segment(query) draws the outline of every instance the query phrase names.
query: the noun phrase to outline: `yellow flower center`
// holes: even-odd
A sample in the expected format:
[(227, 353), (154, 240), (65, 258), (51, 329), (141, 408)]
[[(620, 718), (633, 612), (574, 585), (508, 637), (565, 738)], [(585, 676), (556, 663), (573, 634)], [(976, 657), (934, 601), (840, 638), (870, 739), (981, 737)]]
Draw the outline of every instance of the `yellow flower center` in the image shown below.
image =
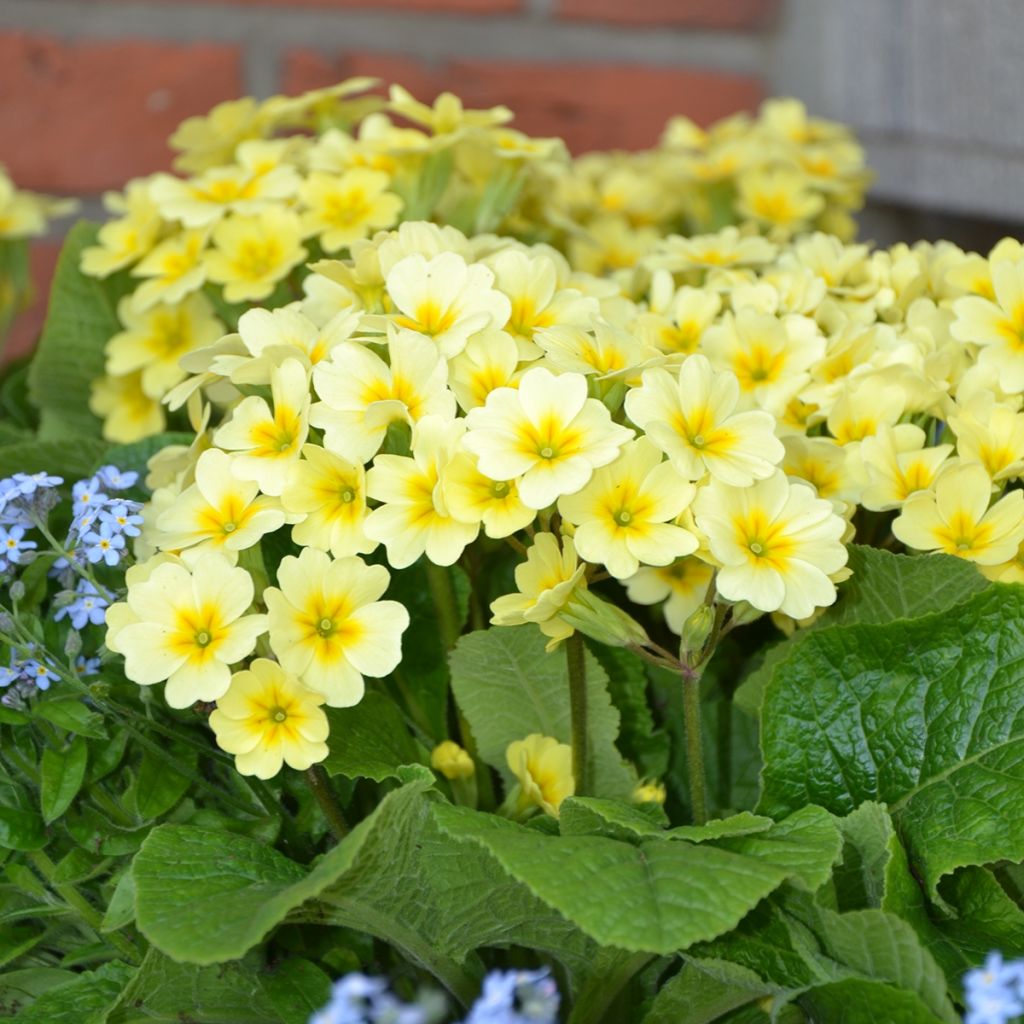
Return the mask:
[(317, 634), (321, 637), (326, 638), (332, 635), (335, 630), (335, 623), (330, 617), (324, 617), (319, 622), (317, 628)]
[(348, 504), (355, 500), (355, 492), (353, 488), (347, 486), (342, 489), (340, 495), (341, 501)]
[(543, 458), (549, 460), (555, 457), (556, 453), (555, 449), (550, 446), (544, 446), (538, 450), (538, 454)]
[(282, 254), (280, 243), (275, 239), (258, 240), (250, 239), (241, 243), (235, 256), (234, 266), (239, 275), (250, 280), (260, 280), (275, 270), (280, 263)]
[(200, 630), (195, 635), (195, 641), (198, 646), (204, 648), (210, 644), (212, 637), (209, 631), (205, 630)]
[(632, 521), (633, 517), (632, 513), (626, 509), (622, 509), (613, 515), (613, 517), (616, 523), (621, 526), (626, 526)]
[(493, 497), (500, 498), (506, 496), (509, 491), (509, 486), (508, 482), (502, 481), (496, 481), (491, 484), (491, 492)]
[(279, 724), (284, 722), (287, 720), (288, 716), (287, 712), (282, 708), (278, 706), (271, 709), (270, 713), (268, 717), (272, 721)]

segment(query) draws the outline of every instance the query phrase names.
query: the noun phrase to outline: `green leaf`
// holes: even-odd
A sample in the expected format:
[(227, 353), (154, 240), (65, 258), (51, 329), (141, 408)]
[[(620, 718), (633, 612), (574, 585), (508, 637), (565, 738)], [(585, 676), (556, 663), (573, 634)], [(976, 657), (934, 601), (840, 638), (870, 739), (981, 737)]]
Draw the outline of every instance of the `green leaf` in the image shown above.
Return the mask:
[(42, 414), (41, 434), (48, 440), (72, 439), (76, 445), (82, 440), (100, 437), (100, 422), (89, 410), (90, 383), (104, 372), (106, 342), (121, 329), (116, 310), (119, 299), (131, 289), (132, 281), (126, 273), (103, 280), (87, 277), (78, 269), (82, 251), (96, 242), (98, 225), (81, 220), (69, 231), (58, 260), (51, 288), (49, 307), (42, 335), (29, 371), (30, 396)]
[[(0, 930), (0, 967), (5, 966), (20, 957), (40, 943), (45, 936), (44, 932), (31, 925), (11, 925)], [(0, 1016), (3, 1016), (3, 1007), (0, 1003)]]
[(994, 584), (958, 607), (956, 615), (937, 615), (884, 625), (843, 627), (811, 634), (777, 671), (766, 694), (762, 718), (764, 759), (762, 811), (775, 815), (783, 814), (815, 802), (838, 814), (846, 814), (866, 799), (887, 803), (934, 898), (940, 877), (962, 866), (1024, 859), (1024, 833), (1019, 824), (1024, 812), (1024, 680), (1018, 668), (1024, 653), (1024, 587)]
[(878, 981), (856, 978), (847, 979), (815, 988), (801, 998), (800, 1003), (814, 1021), (841, 1021), (845, 1024), (878, 1024), (883, 1021), (887, 1024), (937, 1024), (946, 1018), (937, 1017), (917, 994)]
[(998, 948), (1008, 960), (1024, 957), (1024, 911), (1008, 895), (989, 870), (978, 867), (967, 867), (944, 879), (940, 888), (944, 900), (954, 911), (955, 917), (936, 920), (935, 927), (960, 954), (959, 974), (983, 962), (986, 954)]
[[(144, 821), (151, 821), (162, 816), (173, 808), (190, 788), (190, 775), (177, 772), (167, 766), (166, 761), (146, 751), (142, 758), (137, 776), (125, 796), (125, 801), (130, 807), (133, 803), (138, 817)], [(194, 773), (197, 762), (196, 750), (183, 744), (171, 744), (170, 751), (188, 773)]]
[(785, 870), (790, 882), (813, 893), (831, 877), (833, 864), (839, 859), (842, 846), (842, 837), (831, 815), (820, 807), (806, 806), (768, 829), (755, 834), (723, 837), (716, 842), (719, 847), (754, 858)]
[(37, 703), (34, 710), (34, 716), (43, 719), (79, 735), (99, 739), (106, 739), (106, 732), (103, 726), (103, 717), (99, 714), (91, 711), (77, 698), (56, 698)]
[(105, 1024), (109, 1010), (132, 976), (133, 969), (116, 961), (105, 965), (96, 970), (79, 975), (74, 980), (50, 989), (40, 995), (16, 1017), (17, 1024)]
[(7, 476), (20, 471), (33, 473), (43, 471), (59, 475), (69, 482), (91, 475), (93, 467), (106, 448), (104, 442), (84, 436), (71, 443), (32, 438), (0, 446), (0, 476)]
[(774, 825), (771, 819), (745, 810), (729, 817), (710, 820), (703, 825), (676, 826), (665, 833), (670, 837), (682, 839), (696, 843), (725, 838), (750, 835), (763, 832)]
[(939, 967), (924, 947), (909, 924), (893, 914), (878, 910), (864, 910), (841, 914), (825, 909), (818, 911), (824, 950), (833, 960), (846, 965), (861, 975), (891, 983), (902, 989), (916, 993), (935, 1017), (949, 1024), (958, 1024), (959, 1018), (945, 993), (946, 981)]
[(256, 965), (244, 961), (203, 968), (194, 965), (177, 963), (151, 948), (134, 977), (123, 990), (105, 1020), (107, 1024), (178, 1024), (184, 1021), (194, 1024), (280, 1024), (281, 1019), (266, 992)]
[(398, 706), (380, 691), (370, 689), (355, 707), (326, 709), (330, 725), (329, 750), (324, 766), (330, 775), (342, 775), (348, 778), (370, 778), (377, 782), (398, 777), (398, 767), (420, 761), (420, 754)]
[(120, 856), (136, 853), (150, 827), (126, 828), (116, 825), (102, 813), (91, 806), (80, 804), (71, 808), (65, 817), (64, 824), (72, 838), (84, 849), (94, 854), (104, 856)]
[(81, 736), (77, 736), (65, 749), (58, 749), (49, 747), (44, 750), (41, 760), (40, 781), (40, 801), (44, 821), (48, 824), (61, 816), (78, 793), (85, 777), (88, 755), (87, 741)]
[(332, 980), (324, 971), (308, 960), (292, 959), (275, 966), (272, 970), (263, 975), (262, 982), (265, 993), (283, 1024), (307, 1024), (313, 1013), (322, 1008), (329, 1000)]
[[(453, 692), (475, 738), (481, 759), (509, 776), (505, 753), (510, 743), (537, 732), (565, 743), (571, 743), (568, 673), (564, 651), (546, 652), (544, 636), (533, 626), (481, 630), (461, 637), (450, 657)], [(597, 796), (629, 798), (636, 784), (635, 772), (623, 759), (615, 744), (619, 728), (619, 714), (610, 701), (605, 672), (588, 650), (586, 660), (588, 734), (590, 742), (589, 776)]]
[(453, 840), (475, 842), (487, 850), (507, 873), (527, 886), (539, 899), (575, 923), (598, 943), (635, 951), (669, 954), (731, 930), (753, 906), (785, 880), (786, 872), (768, 864), (709, 846), (652, 839), (634, 845), (596, 836), (548, 836), (496, 817), (453, 806), (440, 806), (434, 811), (440, 824)]
[(556, 955), (577, 977), (584, 978), (593, 965), (595, 949), (574, 927), (535, 898), (520, 884), (496, 871), (492, 857), (470, 845), (456, 843), (436, 826), (433, 813), (443, 808), (425, 792), (430, 782), (420, 778), (385, 796), (376, 809), (309, 871), (260, 843), (243, 836), (173, 825), (156, 827), (134, 860), (137, 923), (142, 933), (161, 951), (176, 959), (206, 964), (237, 958), (259, 943), (284, 918), (346, 926), (393, 943), (408, 959), (429, 970), (465, 1002), (478, 994), (480, 967), (469, 955), (481, 946), (514, 944)]
[(971, 562), (944, 554), (921, 556), (900, 555), (861, 545), (850, 545), (848, 564), (854, 575), (840, 587), (838, 601), (810, 627), (777, 644), (766, 652), (762, 665), (747, 677), (734, 695), (738, 706), (752, 714), (758, 714), (765, 689), (776, 667), (791, 656), (809, 634), (834, 625), (881, 624), (945, 611), (966, 600), (986, 587), (988, 582)]
[[(707, 972), (703, 961), (687, 961), (680, 971), (661, 988), (648, 1013), (643, 1019), (643, 1024), (710, 1024), (721, 1019), (723, 1015), (770, 993), (770, 989), (752, 971), (724, 961), (717, 962), (715, 975)], [(730, 980), (723, 980), (723, 974)]]
[(0, 849), (10, 849), (24, 851), (31, 851), (43, 848), (47, 841), (41, 817), (28, 793), (21, 787), (9, 780), (0, 779)]
[(136, 893), (134, 875), (130, 869), (124, 871), (119, 879), (112, 895), (100, 926), (100, 932), (105, 933), (119, 930), (135, 920), (135, 901)]
[(21, 969), (0, 974), (0, 1010), (9, 1016), (31, 1004), (34, 1000), (48, 991), (75, 980), (78, 975), (66, 970), (47, 967), (34, 967)]

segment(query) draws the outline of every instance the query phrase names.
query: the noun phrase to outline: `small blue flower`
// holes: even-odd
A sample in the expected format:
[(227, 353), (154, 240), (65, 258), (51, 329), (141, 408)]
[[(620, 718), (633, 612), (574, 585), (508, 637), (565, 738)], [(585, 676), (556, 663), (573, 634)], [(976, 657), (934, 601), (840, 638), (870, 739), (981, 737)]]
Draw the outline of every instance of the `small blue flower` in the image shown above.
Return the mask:
[(329, 1003), (311, 1017), (308, 1024), (367, 1024), (376, 1019), (373, 1015), (375, 1002), (387, 993), (387, 982), (383, 979), (370, 977), (356, 972), (345, 976), (333, 984)]
[(80, 480), (74, 484), (72, 493), (74, 514), (79, 517), (89, 510), (97, 509), (105, 505), (109, 501), (108, 496), (102, 489), (102, 485), (97, 476), (88, 479)]
[(50, 475), (44, 472), (39, 472), (34, 474), (16, 473), (10, 478), (16, 485), (22, 495), (29, 496), (41, 489), (53, 489), (64, 482), (62, 477)]
[(108, 465), (101, 468), (97, 473), (94, 479), (98, 480), (101, 486), (117, 491), (128, 489), (136, 484), (139, 474), (133, 471), (123, 471), (113, 465)]
[(91, 676), (99, 673), (101, 665), (101, 661), (99, 657), (95, 657), (87, 658), (83, 655), (79, 655), (75, 661), (75, 671), (80, 676)]
[(57, 609), (54, 615), (55, 621), (59, 621), (65, 617), (70, 616), (73, 628), (77, 630), (84, 629), (88, 624), (101, 625), (105, 622), (105, 610), (108, 606), (108, 601), (101, 596), (89, 580), (79, 580), (76, 592), (76, 599)]
[(37, 689), (44, 691), (48, 689), (51, 683), (58, 681), (58, 676), (45, 662), (34, 659), (29, 659), (22, 663), (22, 676), (26, 681), (34, 683)]
[(37, 542), (24, 540), (26, 526), (20, 525), (14, 525), (7, 529), (0, 527), (0, 564), (5, 563), (15, 565), (20, 563), (25, 552), (37, 549)]
[(32, 522), (31, 514), (32, 498), (24, 495), (17, 480), (12, 477), (0, 480), (0, 524), (31, 526)]
[(547, 968), (534, 971), (492, 971), (485, 977), (482, 994), (474, 1004), (464, 1024), (554, 1024), (559, 1008), (560, 998), (557, 987)]
[(968, 971), (964, 978), (965, 997), (967, 1013), (964, 1019), (965, 1024), (1005, 1024), (1024, 1012), (1024, 960), (1005, 963), (999, 952), (992, 952), (987, 957), (984, 966)]
[(135, 537), (140, 535), (144, 517), (138, 512), (142, 507), (140, 503), (128, 501), (117, 501), (100, 510), (99, 515), (100, 522), (110, 526), (113, 531), (129, 537)]
[(97, 563), (103, 561), (109, 566), (114, 566), (118, 564), (125, 549), (125, 538), (121, 535), (113, 532), (108, 524), (101, 524), (98, 530), (91, 531), (83, 535), (82, 539), (84, 555), (90, 563)]

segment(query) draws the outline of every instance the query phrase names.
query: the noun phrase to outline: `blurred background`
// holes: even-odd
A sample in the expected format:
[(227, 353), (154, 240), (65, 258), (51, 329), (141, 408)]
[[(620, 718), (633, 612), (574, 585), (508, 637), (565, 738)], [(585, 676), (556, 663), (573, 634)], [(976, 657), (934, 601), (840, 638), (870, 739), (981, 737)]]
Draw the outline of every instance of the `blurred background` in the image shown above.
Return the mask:
[[(0, 157), (20, 187), (82, 199), (82, 216), (101, 218), (100, 195), (132, 177), (171, 167), (166, 138), (181, 120), (241, 94), (295, 93), (363, 74), (401, 83), (422, 100), (450, 88), (474, 108), (505, 104), (517, 114), (514, 126), (534, 135), (564, 137), (572, 150), (650, 147), (671, 115), (683, 113), (702, 124), (757, 105), (765, 95), (796, 95), (817, 115), (844, 121), (857, 131), (876, 175), (860, 236), (880, 243), (947, 237), (964, 247), (985, 250), (1004, 234), (1024, 235), (1024, 0), (0, 0)], [(62, 225), (32, 251), (39, 299), (15, 326), (14, 349), (25, 347), (38, 333)]]

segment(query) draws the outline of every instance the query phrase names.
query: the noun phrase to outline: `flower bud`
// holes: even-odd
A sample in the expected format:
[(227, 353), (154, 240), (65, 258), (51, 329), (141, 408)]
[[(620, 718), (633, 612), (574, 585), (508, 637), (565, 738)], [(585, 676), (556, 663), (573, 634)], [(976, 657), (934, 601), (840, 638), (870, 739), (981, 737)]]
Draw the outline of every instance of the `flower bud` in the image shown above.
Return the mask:
[(713, 607), (703, 603), (684, 621), (681, 632), (681, 651), (685, 654), (699, 654), (704, 648), (714, 626), (715, 618), (715, 612)]
[(642, 645), (650, 641), (642, 625), (617, 606), (605, 601), (589, 590), (577, 588), (559, 613), (559, 617), (569, 625), (591, 638), (611, 646), (625, 647)]
[(64, 646), (64, 652), (68, 657), (73, 658), (77, 656), (81, 651), (82, 647), (82, 641), (80, 633), (73, 628), (68, 634)]
[(666, 797), (666, 789), (664, 784), (655, 780), (643, 780), (635, 788), (632, 795), (632, 801), (637, 804), (650, 803), (664, 804)]
[(24, 599), (26, 591), (24, 583), (20, 580), (16, 580), (9, 586), (9, 594), (12, 602), (17, 603)]
[(434, 748), (431, 755), (431, 766), (449, 780), (467, 779), (472, 777), (476, 771), (472, 760), (466, 750), (453, 741), (445, 740)]

